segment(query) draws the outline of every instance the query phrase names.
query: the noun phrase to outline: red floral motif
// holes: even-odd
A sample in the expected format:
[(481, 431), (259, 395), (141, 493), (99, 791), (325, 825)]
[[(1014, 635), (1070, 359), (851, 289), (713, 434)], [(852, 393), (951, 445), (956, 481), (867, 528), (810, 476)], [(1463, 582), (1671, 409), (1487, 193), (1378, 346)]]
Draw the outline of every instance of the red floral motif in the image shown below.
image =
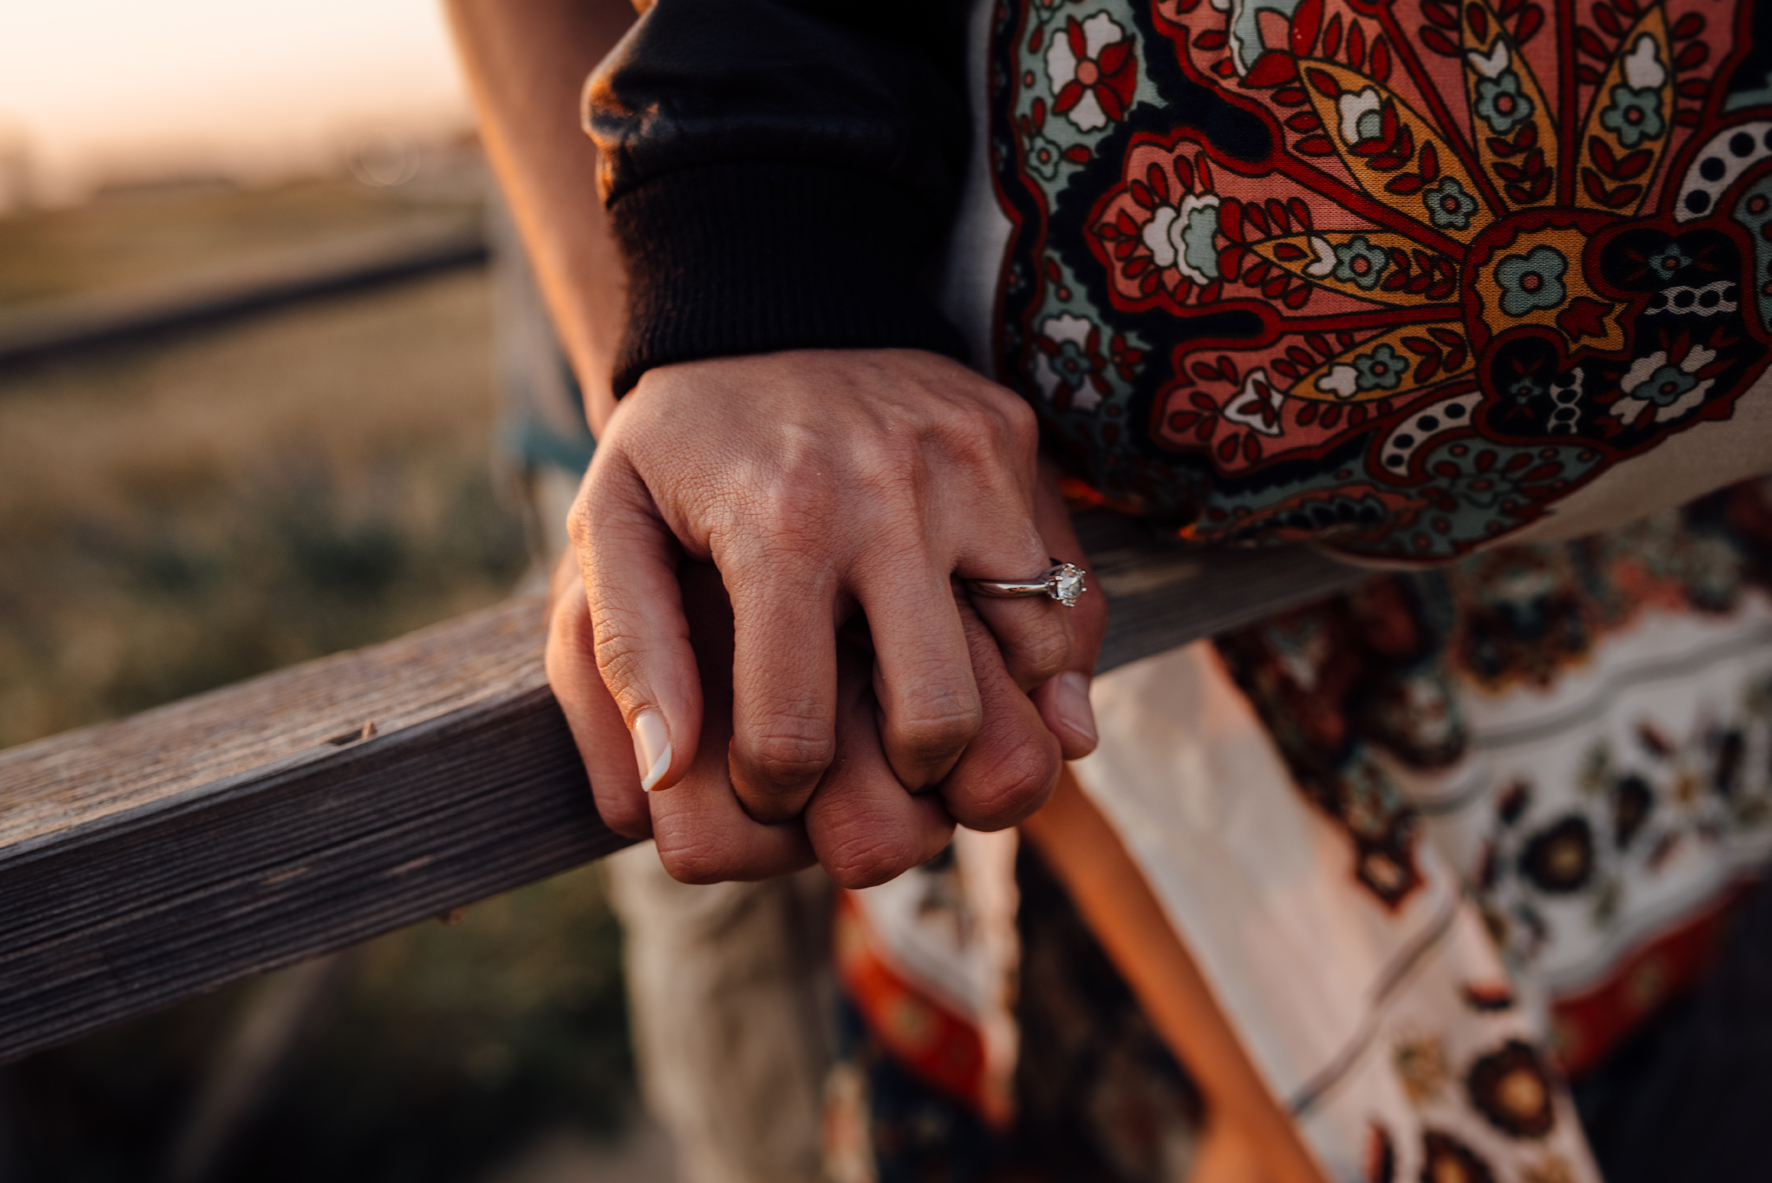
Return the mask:
[[(1119, 176), (1075, 172), (1100, 148), (1064, 151), (1049, 166), (1014, 177), (1036, 200), (1015, 210), (1015, 250), (1043, 257), (1032, 284), (1005, 304), (1019, 326), (1006, 374), (1039, 362), (1031, 345), (1047, 317), (1073, 313), (1152, 352), (1111, 396), (1118, 419), (1076, 400), (1057, 431), (1100, 454), (1078, 457), (1108, 494), (1193, 523), (1199, 537), (1216, 537), (1212, 508), (1253, 516), (1224, 537), (1274, 537), (1278, 502), (1352, 483), (1387, 489), (1405, 509), (1377, 520), (1342, 513), (1315, 538), (1359, 555), (1445, 560), (1517, 530), (1604, 472), (1700, 421), (1726, 419), (1772, 357), (1772, 286), (1761, 294), (1772, 197), (1758, 191), (1772, 148), (1751, 131), (1757, 113), (1725, 107), (1718, 81), (1731, 75), (1752, 7), (1738, 1), (1711, 15), (1700, 0), (1576, 0), (1570, 21), (1550, 22), (1543, 0), (1256, 1), (1246, 5), (1153, 0), (1147, 11), (1156, 36), (1139, 43), (1125, 0), (1075, 18), (1052, 14), (1024, 45), (1047, 66), (1044, 96), (1031, 69), (1007, 77), (1019, 120), (1061, 116), (1080, 131), (1128, 125), (1112, 147)], [(1172, 90), (1171, 64), (1236, 115), (1206, 119)], [(1190, 112), (1131, 101), (1154, 90)], [(1156, 311), (1182, 317), (1169, 342)], [(1252, 158), (1257, 123), (1271, 148)], [(1088, 250), (1099, 270), (1068, 251)]]
[(1107, 119), (1118, 123), (1123, 118), (1137, 86), (1137, 70), (1132, 41), (1106, 17), (1095, 17), (1118, 32), (1117, 38), (1091, 52), (1090, 41), (1106, 40), (1098, 35), (1092, 39), (1084, 24), (1073, 17), (1068, 20), (1063, 34), (1072, 62), (1068, 78), (1060, 78), (1061, 64), (1054, 62), (1055, 99), (1053, 109), (1057, 114), (1069, 114), (1087, 98), (1093, 98)]
[[(1034, 378), (1042, 393), (1062, 412), (1074, 406), (1089, 410), (1111, 391), (1105, 375), (1109, 363), (1101, 351), (1101, 329), (1089, 321), (1067, 314), (1047, 319), (1034, 342), (1040, 356), (1035, 365)], [(1123, 351), (1123, 341), (1116, 337), (1116, 347)]]

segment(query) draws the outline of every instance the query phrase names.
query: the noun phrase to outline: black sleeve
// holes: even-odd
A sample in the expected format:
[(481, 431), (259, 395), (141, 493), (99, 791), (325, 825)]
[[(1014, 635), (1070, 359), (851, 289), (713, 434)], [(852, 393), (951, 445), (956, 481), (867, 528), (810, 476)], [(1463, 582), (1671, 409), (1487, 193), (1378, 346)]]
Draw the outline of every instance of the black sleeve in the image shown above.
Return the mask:
[(964, 84), (964, 3), (938, 0), (658, 0), (592, 76), (586, 89), (585, 125), (601, 151), (603, 196), (629, 270), (630, 323), (615, 365), (615, 392), (622, 395), (652, 366), (713, 356), (808, 347), (918, 347), (964, 357), (959, 336), (937, 310), (919, 280), (958, 200), (969, 130)]

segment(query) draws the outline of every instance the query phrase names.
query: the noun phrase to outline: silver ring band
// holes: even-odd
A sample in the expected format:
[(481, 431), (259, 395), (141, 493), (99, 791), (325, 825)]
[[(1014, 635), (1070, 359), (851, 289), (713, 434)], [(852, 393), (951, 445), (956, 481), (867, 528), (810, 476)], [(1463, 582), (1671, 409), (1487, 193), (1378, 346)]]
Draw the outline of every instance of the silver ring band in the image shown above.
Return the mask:
[(1084, 569), (1072, 564), (1062, 562), (1054, 558), (1052, 567), (1030, 580), (1001, 580), (971, 579), (966, 581), (970, 589), (981, 595), (997, 598), (1011, 598), (1044, 596), (1060, 602), (1068, 608), (1073, 607), (1086, 588)]

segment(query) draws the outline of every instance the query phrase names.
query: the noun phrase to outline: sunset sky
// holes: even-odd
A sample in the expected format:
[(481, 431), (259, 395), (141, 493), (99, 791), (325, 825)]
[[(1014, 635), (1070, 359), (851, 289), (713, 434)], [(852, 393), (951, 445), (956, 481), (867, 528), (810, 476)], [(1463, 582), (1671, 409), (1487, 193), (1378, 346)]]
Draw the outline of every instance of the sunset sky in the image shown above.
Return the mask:
[(103, 175), (140, 174), (160, 167), (229, 169), (250, 173), (286, 171), (329, 159), (352, 136), (392, 129), (422, 134), (467, 123), (466, 107), (437, 0), (11, 0), (0, 4), (0, 140), (24, 138), (44, 196), (65, 200)]

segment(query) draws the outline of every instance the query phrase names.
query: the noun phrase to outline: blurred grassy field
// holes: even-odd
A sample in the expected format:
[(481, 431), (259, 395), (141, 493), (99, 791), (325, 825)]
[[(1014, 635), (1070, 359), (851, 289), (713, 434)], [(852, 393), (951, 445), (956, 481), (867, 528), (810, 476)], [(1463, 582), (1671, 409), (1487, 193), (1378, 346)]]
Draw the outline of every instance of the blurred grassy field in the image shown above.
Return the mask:
[(296, 309), (156, 348), (121, 350), (0, 380), (0, 720), (0, 743), (9, 744), (172, 699), (281, 665), (385, 637), (495, 601), (520, 577), (527, 558), (521, 519), (492, 489), (488, 296), (482, 275), (461, 273), (424, 284)]
[(419, 199), (413, 198), (414, 185), (375, 191), (346, 178), (315, 178), (270, 188), (241, 191), (219, 185), (120, 193), (76, 208), (34, 212), (0, 220), (0, 310), (33, 301), (181, 276), (256, 257), (300, 249), (322, 241), (405, 224), (422, 217), (427, 223), (470, 222), (479, 215), (468, 167), (458, 166), (456, 175), (438, 176)]
[[(466, 272), (265, 315), (221, 328), (0, 373), (0, 747), (125, 713), (317, 655), (376, 641), (498, 600), (530, 564), (521, 512), (492, 475), (495, 417), (488, 282), (482, 273)], [(341, 986), (305, 1029), (253, 1120), (241, 1123), (218, 1179), (440, 1181), (474, 1179), (541, 1130), (613, 1130), (633, 1093), (619, 974), (619, 937), (593, 867), (475, 907), (457, 927), (428, 924), (372, 942), (350, 957)], [(58, 1182), (156, 1179), (231, 1029), (265, 992), (252, 983), (36, 1057), (6, 1070), (0, 1102), (0, 1178)], [(476, 216), (460, 198), (403, 201), (331, 180), (256, 192), (161, 195), (0, 222), (0, 305), (170, 275), (193, 261), (206, 266), (415, 218)]]

